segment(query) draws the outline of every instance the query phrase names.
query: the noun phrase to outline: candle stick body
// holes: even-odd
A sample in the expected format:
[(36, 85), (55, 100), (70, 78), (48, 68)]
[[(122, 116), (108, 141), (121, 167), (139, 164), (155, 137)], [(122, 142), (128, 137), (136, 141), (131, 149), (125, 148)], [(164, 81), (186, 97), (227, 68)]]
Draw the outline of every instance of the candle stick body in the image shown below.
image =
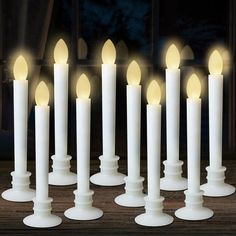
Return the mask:
[(131, 179), (136, 179), (140, 178), (140, 128), (141, 122), (140, 124), (141, 114), (141, 86), (139, 85), (127, 85), (127, 132), (128, 138), (127, 136), (128, 148), (128, 177)]
[(48, 199), (48, 182), (49, 160), (49, 106), (35, 106), (35, 129), (36, 151), (36, 200), (39, 201), (44, 201)]
[(25, 175), (27, 171), (27, 130), (28, 108), (28, 81), (26, 80), (14, 80), (14, 150), (15, 162), (14, 160), (15, 168), (15, 173), (21, 175)]
[(209, 126), (209, 130), (210, 152), (210, 167), (219, 169), (222, 165), (222, 120), (223, 98), (223, 76), (221, 75), (209, 75)]
[(90, 172), (89, 174), (90, 166), (90, 123), (91, 105), (91, 101), (92, 100), (88, 99), (77, 98), (76, 100), (77, 132), (77, 172), (78, 172), (77, 176), (78, 180), (77, 179), (78, 187), (77, 185), (78, 193), (79, 194), (86, 194), (90, 191), (89, 188), (89, 182)]
[(188, 98), (187, 101), (187, 154), (188, 162), (187, 166), (188, 172), (188, 189), (189, 193), (198, 193), (200, 190), (200, 152), (201, 120), (201, 99), (194, 99)]
[(115, 118), (116, 106), (116, 65), (114, 64), (102, 64), (102, 118), (103, 140), (103, 157), (109, 159), (115, 157), (115, 124), (116, 116)]
[(68, 118), (68, 64), (54, 64), (54, 97), (55, 127), (55, 156), (64, 158), (63, 157), (67, 156), (67, 140)]
[(147, 145), (148, 177), (148, 196), (149, 198), (154, 200), (160, 197), (160, 164), (161, 142), (161, 106), (159, 105), (147, 105)]
[(179, 127), (180, 105), (180, 70), (178, 69), (166, 69), (166, 117), (167, 139), (167, 161), (171, 163), (175, 163), (179, 161)]

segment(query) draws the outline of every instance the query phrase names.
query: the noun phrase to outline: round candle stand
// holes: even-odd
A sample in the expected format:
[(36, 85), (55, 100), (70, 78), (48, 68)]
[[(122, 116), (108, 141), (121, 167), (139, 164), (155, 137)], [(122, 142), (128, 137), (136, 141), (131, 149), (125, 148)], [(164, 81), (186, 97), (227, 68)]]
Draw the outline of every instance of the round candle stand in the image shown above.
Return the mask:
[(120, 157), (116, 156), (113, 158), (105, 158), (102, 156), (99, 157), (99, 158), (101, 162), (100, 168), (101, 172), (97, 173), (90, 177), (90, 181), (94, 184), (102, 186), (116, 186), (124, 184), (126, 182), (124, 181), (125, 175), (123, 174), (118, 172), (118, 162), (119, 158)]
[(226, 167), (222, 167), (218, 169), (214, 169), (209, 166), (207, 168), (206, 166), (207, 174), (207, 182), (208, 183), (201, 185), (200, 189), (204, 191), (204, 196), (215, 197), (221, 197), (230, 195), (234, 193), (235, 191), (235, 187), (224, 182), (225, 176)]
[(23, 223), (28, 226), (38, 228), (45, 228), (54, 227), (61, 224), (62, 220), (61, 218), (55, 215), (51, 214), (51, 206), (52, 198), (48, 198), (47, 200), (42, 201), (38, 201), (38, 200), (34, 198), (33, 200), (34, 202), (34, 206), (33, 211), (34, 209), (34, 214), (28, 216), (24, 218)]
[(162, 197), (155, 199), (156, 200), (150, 199), (148, 196), (144, 198), (145, 200), (145, 213), (139, 215), (135, 218), (135, 222), (140, 225), (144, 226), (155, 227), (168, 225), (172, 223), (174, 219), (173, 218), (173, 217), (167, 214), (163, 213), (163, 205), (164, 197)]
[(79, 194), (77, 190), (74, 191), (75, 199), (75, 207), (70, 208), (65, 211), (64, 214), (67, 218), (74, 220), (94, 220), (99, 218), (102, 217), (103, 213), (103, 211), (99, 209), (92, 206), (93, 201), (92, 199), (92, 195), (95, 193), (91, 190), (86, 194)]
[(125, 179), (126, 186), (125, 184), (125, 193), (115, 198), (115, 203), (117, 203), (119, 205), (127, 207), (141, 207), (145, 205), (145, 202), (144, 197), (146, 196), (143, 192), (143, 184), (144, 178), (142, 177), (136, 180), (129, 179), (127, 176)]
[(77, 183), (77, 176), (75, 173), (71, 172), (70, 171), (70, 166), (71, 168), (70, 161), (72, 157), (70, 156), (69, 155), (63, 158), (53, 155), (52, 158), (53, 162), (53, 166), (52, 164), (53, 171), (49, 173), (49, 184), (52, 185), (63, 186), (67, 185), (71, 185)]
[(189, 193), (189, 191), (187, 190), (183, 193), (185, 193), (185, 207), (181, 208), (176, 211), (175, 212), (175, 216), (181, 219), (186, 220), (190, 220), (194, 221), (207, 219), (212, 217), (214, 213), (213, 212), (211, 209), (204, 207), (203, 206), (203, 191), (199, 191), (198, 193)]
[(179, 161), (176, 163), (169, 163), (168, 161), (164, 161), (163, 163), (165, 167), (164, 174), (165, 175), (160, 181), (160, 188), (161, 190), (172, 191), (179, 191), (187, 189), (187, 179), (182, 177), (182, 169), (183, 161)]
[(9, 201), (18, 202), (25, 202), (32, 201), (32, 200), (35, 196), (35, 190), (29, 188), (30, 183), (30, 179), (31, 173), (27, 171), (25, 175), (19, 174), (14, 173), (16, 172), (11, 172), (12, 180), (12, 188), (7, 190), (2, 193), (2, 198)]

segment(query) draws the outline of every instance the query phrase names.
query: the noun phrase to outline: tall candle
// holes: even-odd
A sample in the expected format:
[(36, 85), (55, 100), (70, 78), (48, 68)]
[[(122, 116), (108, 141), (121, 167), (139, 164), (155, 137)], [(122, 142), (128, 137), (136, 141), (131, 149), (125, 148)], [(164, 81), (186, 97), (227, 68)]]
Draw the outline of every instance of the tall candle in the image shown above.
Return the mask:
[(179, 127), (180, 105), (180, 69), (178, 69), (180, 62), (180, 55), (176, 47), (173, 43), (167, 50), (166, 59), (166, 63), (167, 67), (166, 72), (166, 114), (167, 148), (167, 162), (171, 163), (175, 163), (179, 161)]
[(54, 96), (55, 128), (55, 154), (56, 158), (62, 158), (67, 157), (67, 140), (68, 118), (68, 66), (67, 62), (68, 56), (68, 50), (66, 44), (61, 38), (57, 43), (54, 50), (54, 57), (55, 61), (54, 68)]
[(223, 65), (223, 60), (221, 56), (217, 50), (214, 50), (211, 55), (209, 59), (209, 68), (210, 74), (208, 77), (209, 86), (208, 84), (209, 92), (209, 125), (210, 157), (210, 167), (215, 168), (221, 168), (222, 164), (222, 119), (223, 111), (222, 113), (223, 107), (223, 77), (222, 73)]
[(201, 101), (200, 97), (201, 89), (201, 85), (199, 79), (196, 74), (192, 74), (188, 81), (187, 86), (187, 92), (188, 96), (187, 103), (187, 155), (188, 161), (187, 165), (188, 171), (188, 193), (198, 193), (200, 190), (200, 148), (201, 126)]
[(139, 66), (136, 61), (132, 61), (129, 66), (127, 72), (127, 83), (128, 81), (127, 90), (127, 133), (128, 155), (127, 160), (128, 158), (128, 179), (136, 179), (140, 178), (140, 131), (141, 121), (140, 123), (141, 117), (141, 87), (140, 83), (141, 77), (141, 71)]
[(88, 79), (86, 75), (82, 74), (78, 80), (76, 88), (77, 93), (76, 106), (76, 114), (77, 120), (76, 118), (77, 130), (77, 170), (78, 176), (77, 174), (78, 181), (77, 179), (78, 187), (77, 185), (78, 194), (85, 195), (90, 191), (89, 187), (90, 167), (90, 125), (91, 103), (91, 99), (89, 98), (90, 92), (90, 84)]
[(14, 71), (13, 71), (15, 79), (13, 84), (14, 90), (14, 157), (15, 173), (18, 175), (25, 175), (27, 171), (27, 131), (28, 109), (28, 83), (27, 79), (28, 69), (27, 63), (21, 54), (16, 60), (14, 66)]
[(147, 172), (148, 178), (148, 199), (156, 199), (160, 197), (160, 164), (161, 156), (160, 158), (161, 148), (161, 104), (160, 106), (161, 91), (158, 83), (153, 79), (148, 87), (147, 94), (147, 99), (148, 103), (147, 108), (147, 160), (148, 168)]
[(36, 201), (46, 201), (48, 198), (48, 182), (49, 160), (49, 108), (48, 104), (49, 100), (49, 92), (47, 87), (45, 83), (41, 81), (38, 86), (36, 90), (35, 97), (36, 102), (35, 111), (35, 130), (36, 152)]
[(103, 62), (102, 67), (102, 119), (103, 141), (103, 157), (109, 159), (115, 157), (115, 123), (116, 101), (116, 63), (115, 65), (116, 53), (115, 48), (111, 40), (107, 40), (104, 45), (102, 51), (102, 58)]

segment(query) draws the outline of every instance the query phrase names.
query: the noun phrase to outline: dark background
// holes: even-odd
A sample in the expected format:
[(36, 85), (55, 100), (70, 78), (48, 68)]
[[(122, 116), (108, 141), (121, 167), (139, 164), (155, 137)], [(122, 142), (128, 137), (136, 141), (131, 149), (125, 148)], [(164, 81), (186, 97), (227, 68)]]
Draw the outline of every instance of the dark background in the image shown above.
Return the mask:
[[(224, 78), (224, 97), (223, 150), (226, 158), (231, 158), (235, 153), (236, 136), (235, 119), (235, 53), (236, 5), (234, 0), (200, 0), (196, 1), (180, 0), (84, 0), (37, 0), (0, 0), (0, 152), (1, 158), (8, 158), (13, 159), (13, 137), (12, 70), (11, 63), (15, 53), (21, 49), (27, 50), (31, 56), (31, 72), (28, 78), (30, 86), (28, 146), (29, 158), (34, 158), (34, 89), (40, 79), (44, 78), (48, 83), (51, 89), (51, 132), (50, 153), (54, 154), (53, 93), (53, 49), (56, 41), (62, 36), (66, 42), (69, 49), (70, 79), (68, 153), (75, 157), (76, 150), (75, 127), (75, 93), (73, 85), (77, 73), (88, 72), (92, 87), (91, 155), (94, 159), (102, 153), (101, 87), (100, 68), (101, 61), (100, 57), (103, 44), (107, 38), (111, 38), (117, 48), (117, 96), (116, 153), (122, 157), (126, 157), (126, 80), (125, 75), (128, 62), (133, 58), (137, 58), (143, 71), (142, 81), (143, 87), (142, 112), (142, 155), (145, 159), (146, 151), (146, 101), (145, 96), (147, 83), (151, 75), (158, 74), (164, 83), (163, 50), (167, 42), (172, 39), (179, 39), (181, 49), (186, 45), (190, 46), (194, 54), (194, 58), (185, 58), (182, 62), (181, 69), (182, 75), (180, 141), (180, 151), (182, 158), (186, 158), (186, 107), (185, 76), (193, 66), (201, 70), (203, 82), (205, 86), (202, 96), (202, 158), (208, 158), (208, 129), (207, 66), (206, 59), (208, 51), (214, 44), (220, 44), (229, 50), (232, 60), (228, 62), (229, 70)], [(163, 98), (162, 143), (162, 154), (165, 159), (166, 140), (165, 133), (165, 103)]]

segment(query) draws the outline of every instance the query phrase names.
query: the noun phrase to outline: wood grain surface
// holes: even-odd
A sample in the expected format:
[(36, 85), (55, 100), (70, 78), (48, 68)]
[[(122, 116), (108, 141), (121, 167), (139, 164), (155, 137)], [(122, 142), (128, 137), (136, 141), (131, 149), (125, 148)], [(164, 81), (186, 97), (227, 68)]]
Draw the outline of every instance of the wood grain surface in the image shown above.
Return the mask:
[[(36, 236), (57, 235), (70, 235), (74, 234), (81, 235), (172, 235), (236, 235), (236, 194), (227, 197), (219, 198), (214, 198), (204, 197), (204, 205), (214, 210), (214, 215), (211, 219), (197, 222), (179, 220), (175, 217), (174, 221), (171, 225), (157, 228), (151, 227), (143, 227), (135, 224), (134, 219), (137, 215), (143, 212), (145, 208), (127, 208), (119, 206), (114, 203), (114, 198), (118, 195), (123, 192), (123, 186), (113, 187), (102, 187), (91, 184), (91, 189), (95, 190), (94, 201), (94, 206), (101, 208), (104, 212), (104, 216), (98, 220), (92, 221), (75, 221), (65, 218), (63, 214), (65, 210), (73, 205), (74, 198), (73, 191), (77, 185), (65, 187), (60, 187), (50, 186), (50, 196), (54, 198), (53, 205), (53, 212), (61, 217), (63, 221), (61, 225), (57, 227), (49, 229), (36, 229), (25, 226), (22, 221), (24, 217), (32, 213), (33, 202), (25, 203), (19, 203), (9, 202), (0, 198), (0, 235), (32, 235)], [(162, 194), (165, 198), (164, 207), (166, 212), (174, 216), (174, 211), (184, 205), (184, 195), (182, 191), (178, 192), (166, 192), (162, 191)], [(6, 161), (2, 161), (0, 168), (0, 188), (1, 192), (10, 187), (11, 178), (9, 173), (13, 170), (13, 162)], [(227, 182), (236, 186), (236, 160), (232, 161), (225, 161), (224, 164), (227, 168)], [(92, 161), (91, 166), (91, 174), (97, 172), (99, 167), (98, 161)], [(142, 176), (146, 177), (146, 162), (142, 160), (141, 170)], [(206, 176), (205, 167), (207, 162), (202, 162), (202, 184)], [(126, 173), (126, 161), (120, 161), (120, 171)], [(35, 173), (34, 162), (30, 161), (28, 169), (33, 173)], [(35, 187), (35, 178), (33, 174), (31, 179), (32, 187)], [(73, 160), (71, 169), (75, 170), (75, 163)], [(146, 190), (146, 181), (145, 183), (145, 192)], [(183, 174), (186, 175), (185, 169)]]

